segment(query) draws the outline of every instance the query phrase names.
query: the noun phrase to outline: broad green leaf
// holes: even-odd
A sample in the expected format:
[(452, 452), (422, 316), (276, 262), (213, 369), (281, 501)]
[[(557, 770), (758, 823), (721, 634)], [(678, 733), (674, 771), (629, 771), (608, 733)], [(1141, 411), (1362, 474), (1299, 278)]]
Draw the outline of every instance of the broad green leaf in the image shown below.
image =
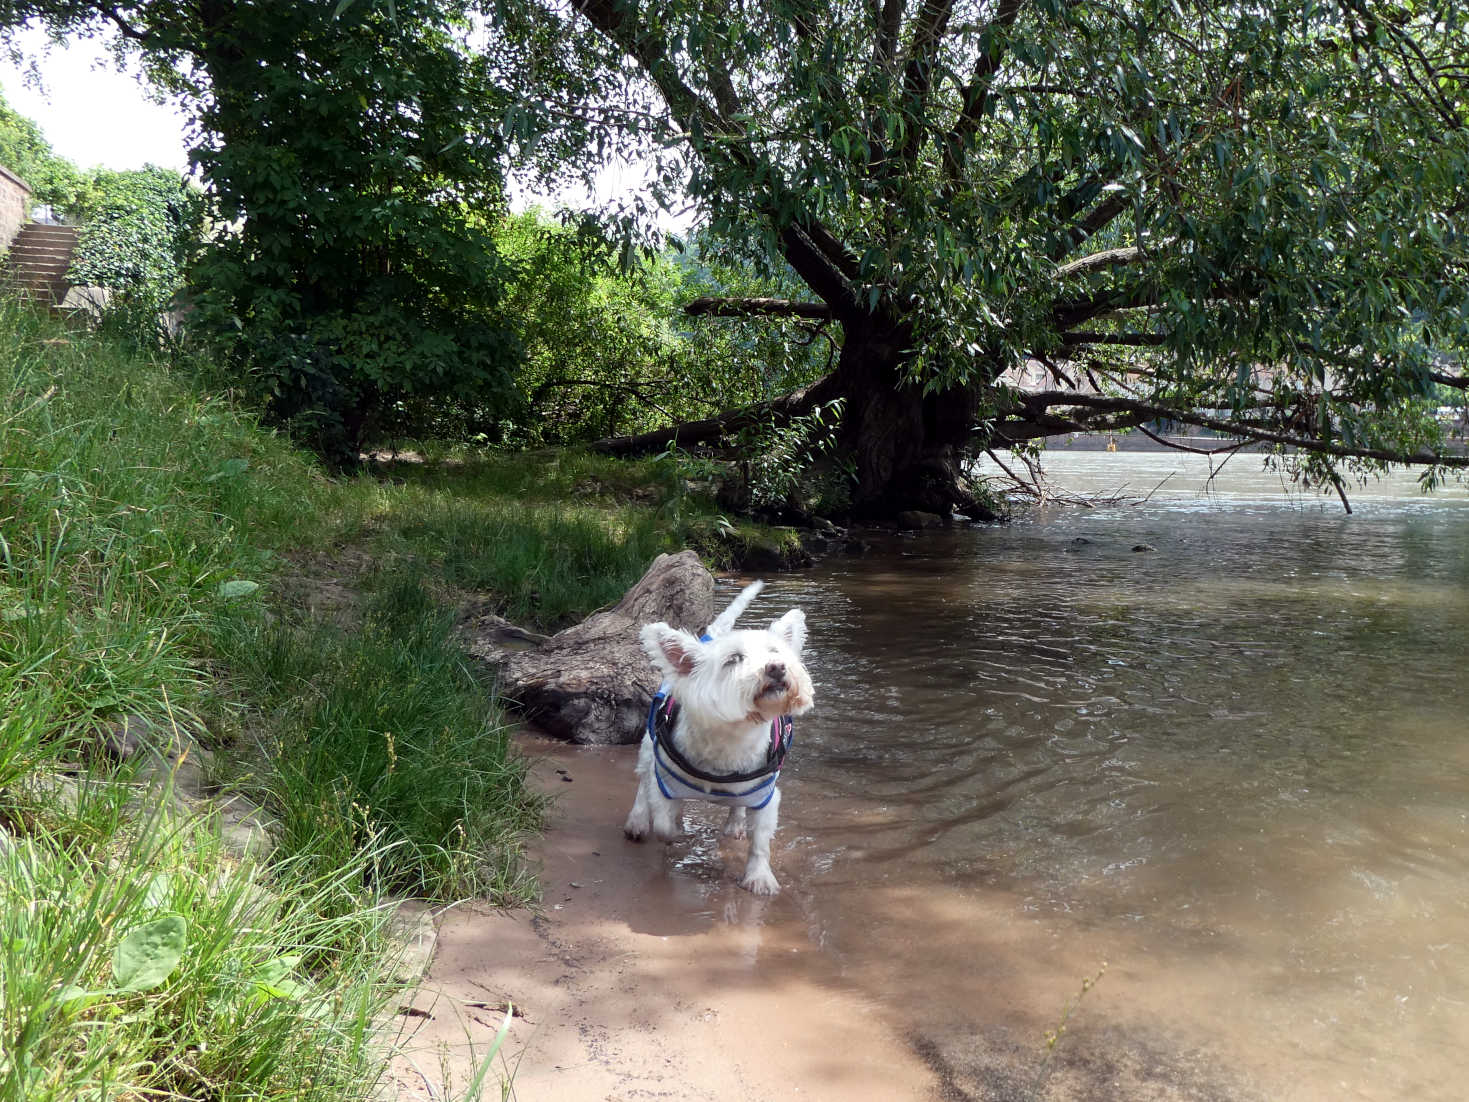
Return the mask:
[(187, 947), (187, 922), (181, 915), (167, 915), (132, 929), (119, 944), (113, 959), (113, 977), (118, 989), (125, 992), (139, 992), (153, 989), (161, 985), (179, 964)]

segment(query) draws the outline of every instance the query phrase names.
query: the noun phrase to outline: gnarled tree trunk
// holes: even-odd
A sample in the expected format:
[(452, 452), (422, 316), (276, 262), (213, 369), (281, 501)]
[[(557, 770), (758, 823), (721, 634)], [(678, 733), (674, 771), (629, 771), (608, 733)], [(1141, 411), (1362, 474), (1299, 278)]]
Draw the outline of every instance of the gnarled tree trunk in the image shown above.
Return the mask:
[(955, 386), (925, 394), (922, 387), (904, 380), (909, 337), (902, 325), (849, 325), (831, 388), (846, 401), (839, 443), (855, 464), (856, 476), (852, 508), (859, 519), (879, 521), (906, 510), (921, 510), (946, 516), (955, 511), (976, 519), (993, 519), (993, 514), (966, 492), (961, 483), (962, 448), (972, 435), (978, 403), (974, 389)]

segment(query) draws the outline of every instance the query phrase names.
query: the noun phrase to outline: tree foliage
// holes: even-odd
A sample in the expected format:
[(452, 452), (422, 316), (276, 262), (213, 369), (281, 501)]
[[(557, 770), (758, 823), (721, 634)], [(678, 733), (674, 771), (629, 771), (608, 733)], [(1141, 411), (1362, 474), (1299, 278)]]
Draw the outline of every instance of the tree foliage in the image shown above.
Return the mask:
[(196, 122), (192, 157), (208, 186), (219, 230), (191, 272), (196, 297), (193, 324), (219, 334), (276, 417), (290, 422), (324, 455), (350, 463), (366, 441), (402, 426), (437, 401), (481, 410), (504, 399), (518, 350), (496, 313), (504, 272), (489, 230), (501, 204), (499, 96), (488, 61), (466, 49), (467, 9), (453, 0), (401, 0), (392, 9), (322, 2), (145, 0), (117, 5), (85, 0), (3, 0), (0, 27), (38, 16), (56, 33), (115, 33), (121, 50), (137, 52), (155, 85), (179, 97)]
[[(1464, 387), (1461, 365), (1469, 348), (1469, 255), (1463, 222), (1469, 198), (1468, 26), (1451, 4), (1385, 0), (1210, 5), (1144, 0), (1104, 4), (1033, 0), (826, 2), (803, 0), (716, 6), (685, 0), (651, 6), (583, 0), (572, 7), (505, 0), (498, 7), (595, 30), (601, 41), (583, 55), (621, 90), (594, 103), (565, 103), (552, 89), (523, 110), (548, 122), (566, 114), (661, 148), (661, 187), (694, 195), (716, 233), (756, 243), (797, 272), (811, 293), (804, 308), (839, 321), (844, 342), (836, 372), (811, 398), (848, 397), (843, 439), (859, 464), (858, 504), (881, 512), (912, 496), (940, 505), (964, 502), (947, 488), (966, 449), (1089, 427), (1116, 428), (1165, 418), (1301, 449), (1314, 458), (1306, 473), (1334, 478), (1336, 462), (1424, 461), (1432, 474), (1463, 459), (1444, 455), (1423, 404), (1435, 383)], [(1005, 374), (1027, 363), (1043, 365), (1051, 384), (1020, 393)], [(724, 312), (770, 313), (769, 303), (724, 303)]]
[(32, 202), (67, 205), (75, 194), (80, 183), (80, 174), (74, 164), (55, 153), (40, 127), (33, 121), (19, 114), (0, 95), (0, 163), (22, 178), (32, 189)]
[(738, 265), (700, 248), (700, 241), (631, 258), (627, 266), (619, 265), (620, 247), (596, 226), (577, 222), (559, 223), (535, 210), (507, 219), (496, 233), (498, 248), (513, 270), (504, 301), (505, 317), (513, 320), (525, 354), (515, 378), (521, 405), (510, 414), (503, 437), (513, 442), (534, 444), (580, 442), (650, 430), (660, 424), (693, 420), (735, 405), (762, 400), (812, 380), (825, 360), (825, 348), (806, 327), (795, 324), (729, 326), (687, 317), (682, 304), (699, 297), (770, 289)]

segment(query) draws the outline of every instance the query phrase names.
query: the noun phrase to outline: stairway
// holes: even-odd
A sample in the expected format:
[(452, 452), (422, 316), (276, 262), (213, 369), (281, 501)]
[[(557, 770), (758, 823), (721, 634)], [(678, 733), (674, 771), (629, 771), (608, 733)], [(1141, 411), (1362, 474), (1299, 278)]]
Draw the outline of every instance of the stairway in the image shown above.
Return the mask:
[(0, 266), (0, 282), (23, 297), (54, 308), (60, 305), (70, 285), (66, 277), (77, 240), (78, 228), (32, 222), (22, 226)]

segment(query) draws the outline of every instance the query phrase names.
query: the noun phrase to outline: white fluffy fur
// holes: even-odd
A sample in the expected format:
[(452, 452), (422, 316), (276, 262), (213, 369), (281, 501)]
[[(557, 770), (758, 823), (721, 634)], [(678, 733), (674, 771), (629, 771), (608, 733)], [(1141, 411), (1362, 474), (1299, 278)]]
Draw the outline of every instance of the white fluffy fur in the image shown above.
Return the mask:
[[(639, 634), (644, 648), (680, 707), (672, 738), (687, 761), (708, 772), (725, 773), (754, 769), (764, 763), (773, 719), (804, 713), (811, 708), (815, 691), (801, 658), (807, 635), (804, 613), (794, 608), (765, 629), (734, 630), (735, 621), (761, 591), (761, 582), (747, 586), (708, 628), (709, 643), (662, 623), (646, 624)], [(645, 733), (639, 753), (637, 794), (624, 829), (629, 838), (640, 841), (650, 833), (661, 841), (673, 840), (681, 831), (678, 801), (666, 799), (655, 780), (652, 741)], [(778, 787), (765, 807), (748, 812), (749, 854), (742, 886), (759, 895), (775, 894), (780, 888), (769, 867), (770, 844), (777, 824), (780, 795)], [(724, 828), (726, 834), (739, 838), (746, 834), (746, 808), (733, 807)]]

